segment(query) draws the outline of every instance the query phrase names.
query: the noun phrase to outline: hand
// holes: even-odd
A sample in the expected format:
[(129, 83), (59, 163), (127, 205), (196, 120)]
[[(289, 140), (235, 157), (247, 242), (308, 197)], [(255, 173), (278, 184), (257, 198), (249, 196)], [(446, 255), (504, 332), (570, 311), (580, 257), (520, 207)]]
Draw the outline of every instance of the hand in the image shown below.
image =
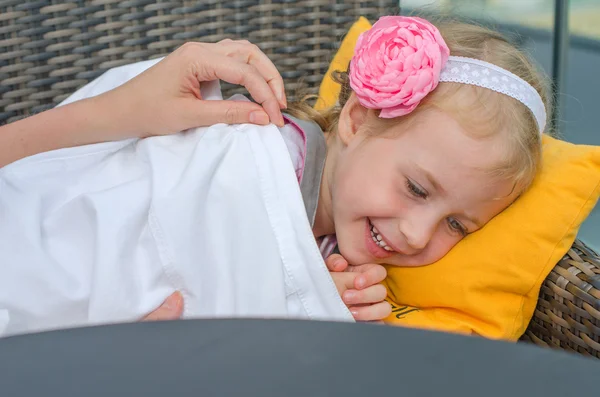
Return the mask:
[(385, 287), (381, 283), (385, 278), (387, 274), (384, 267), (378, 264), (350, 265), (340, 254), (333, 254), (327, 258), (325, 262), (328, 268), (340, 295), (357, 321), (375, 321), (382, 320), (391, 314), (391, 305), (384, 300), (387, 294)]
[[(283, 120), (280, 108), (286, 108), (285, 90), (282, 78), (274, 65), (258, 47), (246, 41), (233, 41), (227, 39), (215, 44), (194, 42), (184, 44), (155, 65), (116, 89), (105, 94), (115, 110), (127, 118), (131, 127), (144, 136), (163, 135), (195, 127), (211, 125), (217, 123), (226, 123), (230, 124), (248, 122), (264, 125), (271, 122), (283, 127)], [(245, 86), (258, 104), (247, 101), (226, 101), (202, 100), (199, 83), (218, 79)]]
[(183, 298), (180, 292), (177, 291), (165, 299), (161, 306), (143, 318), (142, 321), (164, 321), (175, 320), (180, 319), (183, 313)]
[[(49, 110), (0, 127), (0, 168), (25, 157), (57, 149), (96, 143), (169, 134), (195, 127), (211, 125), (217, 123), (239, 123), (248, 122), (262, 125), (271, 122), (280, 126), (284, 124), (280, 109), (286, 106), (285, 93), (282, 78), (270, 60), (255, 46), (245, 41), (225, 40), (216, 44), (198, 43), (185, 44), (144, 72), (111, 91)], [(217, 79), (245, 86), (258, 104), (247, 101), (210, 101), (201, 99), (200, 83)]]
[[(357, 321), (375, 321), (385, 319), (391, 312), (391, 307), (388, 302), (384, 301), (387, 292), (384, 286), (380, 284), (387, 276), (385, 268), (380, 265), (370, 264), (356, 266), (350, 265), (340, 254), (333, 254), (327, 258), (325, 262), (335, 283), (340, 295)], [(176, 291), (171, 295), (155, 310), (142, 319), (142, 321), (165, 321), (179, 319), (183, 312), (183, 298), (180, 292)]]

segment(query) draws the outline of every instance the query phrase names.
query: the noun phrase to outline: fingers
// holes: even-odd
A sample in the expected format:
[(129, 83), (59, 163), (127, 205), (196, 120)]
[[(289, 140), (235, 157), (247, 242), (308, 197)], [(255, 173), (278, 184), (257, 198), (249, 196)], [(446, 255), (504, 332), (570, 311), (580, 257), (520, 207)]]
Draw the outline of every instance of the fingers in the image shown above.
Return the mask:
[(364, 264), (366, 265), (352, 266), (348, 269), (352, 272), (357, 272), (362, 274), (356, 277), (354, 287), (357, 289), (363, 289), (374, 285), (382, 282), (386, 278), (387, 274), (385, 267), (377, 264)]
[(350, 289), (343, 292), (342, 298), (344, 302), (347, 306), (354, 305), (358, 305), (376, 303), (383, 301), (387, 295), (387, 291), (385, 287), (381, 284), (377, 284), (369, 287), (365, 289), (361, 290)]
[[(255, 67), (244, 64), (239, 67), (237, 71), (234, 69), (233, 79), (237, 79), (232, 83), (240, 84), (247, 88), (248, 91), (254, 100), (262, 105), (273, 123), (281, 127), (284, 125), (284, 121), (278, 101), (270, 87), (259, 73)], [(241, 74), (236, 74), (236, 72)]]
[(265, 53), (261, 51), (259, 47), (246, 40), (233, 41), (227, 39), (220, 42), (217, 48), (221, 49), (230, 56), (234, 56), (242, 61), (255, 67), (269, 85), (274, 94), (278, 100), (281, 107), (286, 109), (287, 105), (283, 79), (275, 66)]
[(165, 300), (160, 307), (142, 319), (142, 321), (161, 321), (176, 320), (180, 318), (183, 313), (183, 298), (180, 292), (176, 291)]
[(379, 303), (365, 306), (354, 306), (349, 308), (355, 320), (360, 321), (375, 321), (382, 320), (388, 317), (391, 313), (391, 306), (388, 302), (384, 301)]
[(250, 123), (260, 125), (268, 125), (271, 119), (260, 105), (247, 101), (238, 101), (228, 100), (222, 101), (210, 100), (194, 101), (188, 102), (188, 105), (194, 107), (185, 114), (193, 114), (195, 119), (193, 121), (195, 126), (207, 126), (219, 123), (235, 124), (244, 123)]
[(344, 292), (350, 289), (353, 289), (356, 276), (356, 273), (344, 272), (330, 272), (330, 275), (341, 297), (344, 293)]
[(274, 93), (280, 104), (283, 108), (287, 107), (287, 101), (285, 95), (284, 83), (282, 78), (275, 66), (271, 61), (256, 45), (250, 44), (250, 48), (248, 60), (247, 60), (249, 64), (254, 66), (268, 83)]
[(337, 254), (331, 254), (325, 261), (325, 263), (330, 272), (341, 272), (347, 269), (348, 265), (348, 263), (341, 255)]
[(279, 126), (283, 126), (284, 122), (278, 101), (270, 86), (265, 79), (254, 66), (239, 62), (232, 62), (231, 58), (217, 54), (210, 54), (212, 59), (203, 61), (203, 68), (196, 71), (198, 80), (202, 81), (218, 79), (226, 81), (233, 84), (243, 85), (257, 102), (261, 104), (264, 109), (273, 123)]

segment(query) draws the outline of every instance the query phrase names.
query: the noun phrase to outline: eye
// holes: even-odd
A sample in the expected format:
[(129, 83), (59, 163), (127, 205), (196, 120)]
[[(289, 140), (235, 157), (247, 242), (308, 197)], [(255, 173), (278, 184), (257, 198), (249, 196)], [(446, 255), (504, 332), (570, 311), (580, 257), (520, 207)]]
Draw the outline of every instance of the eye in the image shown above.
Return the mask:
[(425, 199), (428, 197), (428, 193), (422, 188), (418, 185), (408, 179), (406, 179), (406, 185), (411, 194), (417, 197)]
[(449, 228), (450, 228), (452, 232), (461, 234), (464, 238), (468, 233), (467, 229), (463, 226), (460, 222), (453, 218), (448, 218), (447, 220)]

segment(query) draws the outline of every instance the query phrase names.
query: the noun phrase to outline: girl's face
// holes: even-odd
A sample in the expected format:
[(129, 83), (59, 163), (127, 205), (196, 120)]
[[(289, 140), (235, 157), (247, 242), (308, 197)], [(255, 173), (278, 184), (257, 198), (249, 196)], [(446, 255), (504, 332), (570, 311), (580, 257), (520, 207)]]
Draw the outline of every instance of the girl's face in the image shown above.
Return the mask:
[(340, 122), (338, 129), (338, 148), (326, 190), (332, 199), (328, 206), (329, 216), (333, 222), (341, 254), (352, 264), (381, 263), (402, 266), (418, 266), (430, 264), (441, 258), (465, 236), (479, 229), (493, 217), (507, 207), (516, 197), (512, 182), (492, 177), (488, 172), (503, 159), (502, 145), (497, 137), (478, 139), (469, 137), (455, 120), (441, 111), (425, 110), (408, 128), (395, 134), (392, 129), (382, 137), (368, 136), (362, 122), (366, 116), (348, 115), (348, 122)]

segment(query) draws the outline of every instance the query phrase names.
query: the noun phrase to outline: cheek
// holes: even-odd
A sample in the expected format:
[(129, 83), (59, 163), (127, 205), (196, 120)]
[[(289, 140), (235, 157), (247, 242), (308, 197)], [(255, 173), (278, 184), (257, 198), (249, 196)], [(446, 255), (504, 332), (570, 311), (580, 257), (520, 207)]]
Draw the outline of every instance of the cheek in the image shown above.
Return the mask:
[(412, 203), (402, 190), (403, 186), (398, 175), (393, 172), (393, 166), (381, 164), (376, 164), (372, 161), (366, 161), (364, 156), (348, 157), (347, 161), (340, 161), (334, 175), (334, 182), (332, 186), (332, 194), (335, 207), (361, 212), (361, 216), (378, 217), (395, 217), (402, 212)]
[(425, 250), (416, 255), (402, 258), (395, 264), (399, 266), (410, 267), (418, 267), (430, 265), (438, 261), (446, 255), (461, 239), (460, 237), (447, 234), (443, 231), (436, 231), (436, 234), (433, 236)]
[(450, 234), (443, 230), (438, 230), (432, 237), (426, 249), (421, 253), (423, 256), (423, 262), (428, 262), (424, 264), (430, 264), (439, 260), (445, 256), (461, 239), (461, 237), (457, 235)]

